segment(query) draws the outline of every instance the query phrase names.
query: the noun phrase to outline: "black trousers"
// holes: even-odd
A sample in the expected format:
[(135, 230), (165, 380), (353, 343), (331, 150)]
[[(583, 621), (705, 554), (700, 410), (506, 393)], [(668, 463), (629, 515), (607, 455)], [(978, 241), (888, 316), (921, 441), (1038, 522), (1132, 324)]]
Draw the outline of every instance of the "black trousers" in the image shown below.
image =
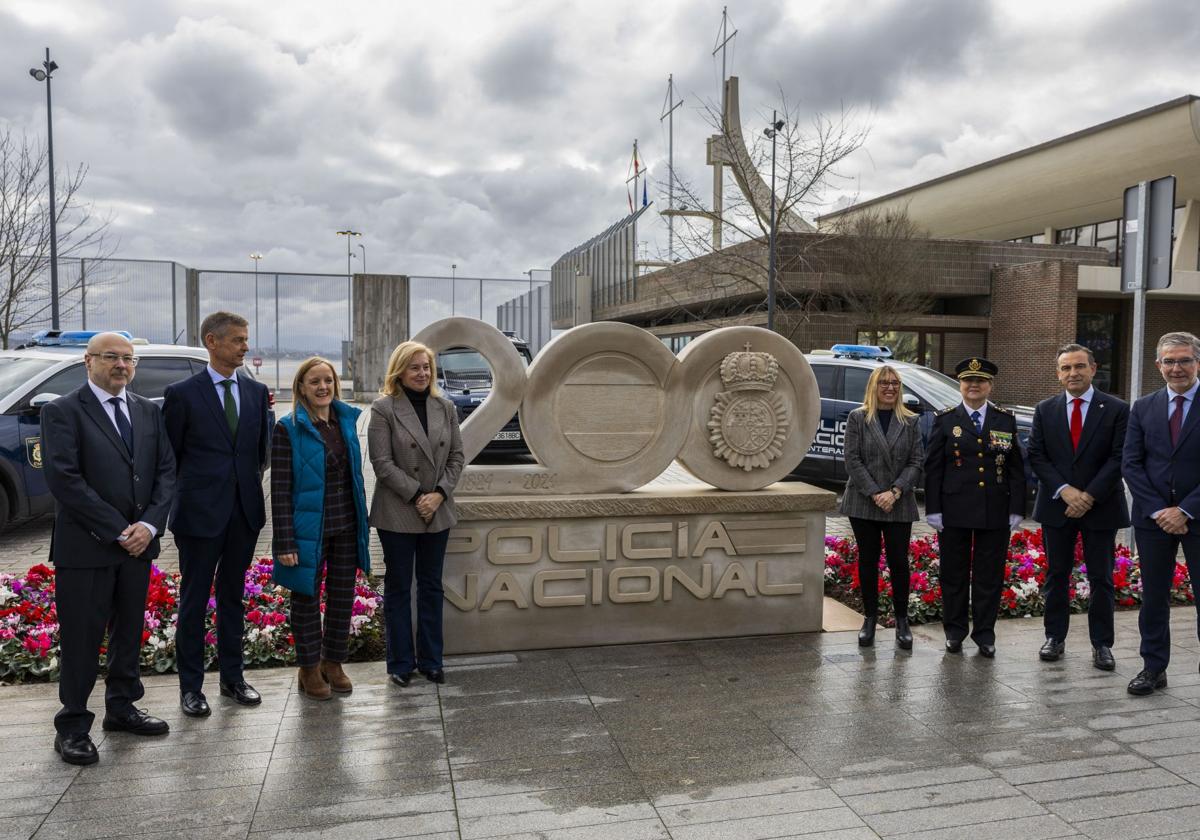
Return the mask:
[[(343, 663), (348, 660), (348, 640), (354, 602), (357, 571), (357, 533), (354, 529), (325, 536), (322, 556), (316, 575), (316, 593), (311, 596), (297, 592), (292, 592), (290, 619), (299, 666), (317, 666), (322, 658), (328, 662)], [(326, 606), (323, 631), (320, 609), (320, 587), (324, 578)]]
[(54, 718), (55, 728), (61, 734), (89, 732), (95, 716), (87, 708), (87, 702), (96, 682), (100, 649), (106, 629), (108, 633), (105, 705), (107, 710), (120, 715), (144, 695), (139, 662), (151, 562), (130, 557), (117, 564), (96, 568), (56, 568), (55, 600), (59, 625), (61, 668), (59, 682), (59, 696), (63, 706)]
[[(417, 669), (429, 671), (442, 668), (443, 636), (442, 620), (444, 600), (442, 576), (449, 529), (428, 533), (400, 533), (379, 529), (379, 535), (386, 563), (384, 597), (384, 608), (387, 670), (389, 674), (406, 675)], [(417, 612), (416, 645), (414, 650), (412, 619), (412, 584), (415, 572), (417, 586)]]
[[(1142, 595), (1143, 600), (1139, 613), (1140, 651), (1146, 670), (1165, 671), (1170, 658), (1170, 593), (1178, 551), (1182, 545), (1193, 593), (1200, 571), (1200, 535), (1190, 534), (1180, 536), (1170, 535), (1158, 528), (1136, 527), (1135, 532), (1143, 590)], [(1200, 603), (1196, 603), (1198, 618), (1198, 635), (1200, 635)]]
[(1080, 522), (1076, 521), (1061, 527), (1043, 525), (1042, 529), (1048, 564), (1047, 578), (1043, 590), (1045, 602), (1044, 624), (1046, 635), (1060, 641), (1064, 640), (1068, 632), (1070, 614), (1069, 581), (1074, 565), (1074, 551), (1078, 535), (1082, 534), (1084, 561), (1091, 592), (1088, 614), (1089, 636), (1093, 647), (1111, 647), (1114, 642), (1114, 593), (1113, 574), (1116, 545), (1116, 529), (1083, 529)]
[[(995, 624), (998, 614), (1010, 531), (1006, 528), (992, 529), (971, 529), (946, 526), (938, 535), (940, 555), (940, 577), (943, 599), (943, 623), (946, 639), (961, 641), (969, 635), (979, 645), (995, 643)], [(968, 611), (972, 620), (968, 624)]]
[(908, 559), (912, 522), (887, 522), (855, 517), (849, 517), (859, 552), (858, 563), (860, 587), (865, 613), (868, 617), (878, 616), (878, 582), (879, 562), (882, 551), (886, 546), (886, 555), (893, 591), (893, 598), (896, 617), (907, 617), (910, 583), (910, 572)]
[(181, 692), (202, 690), (205, 666), (204, 658), (205, 622), (210, 594), (215, 594), (218, 665), (221, 680), (228, 683), (241, 682), (243, 673), (243, 650), (245, 574), (251, 562), (258, 534), (247, 522), (239, 504), (235, 503), (234, 511), (223, 534), (212, 537), (176, 536), (181, 576), (176, 648)]

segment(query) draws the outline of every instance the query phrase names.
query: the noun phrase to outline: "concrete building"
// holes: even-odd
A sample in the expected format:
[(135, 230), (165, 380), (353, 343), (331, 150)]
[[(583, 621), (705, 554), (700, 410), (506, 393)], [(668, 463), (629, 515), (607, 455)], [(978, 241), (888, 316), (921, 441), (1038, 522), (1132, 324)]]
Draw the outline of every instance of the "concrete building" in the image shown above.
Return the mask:
[[(924, 247), (928, 270), (923, 282), (930, 301), (924, 314), (902, 318), (881, 341), (899, 349), (901, 357), (947, 371), (966, 354), (986, 353), (1003, 368), (997, 396), (1009, 402), (1034, 402), (1057, 389), (1051, 366), (1054, 348), (1075, 339), (1091, 347), (1099, 359), (1099, 386), (1127, 395), (1130, 379), (1132, 301), (1120, 292), (1119, 272), (1122, 195), (1127, 186), (1171, 174), (1178, 179), (1173, 287), (1148, 295), (1142, 380), (1147, 391), (1162, 383), (1153, 365), (1153, 341), (1168, 329), (1200, 329), (1200, 98), (1187, 96), (820, 217), (818, 233), (785, 233), (779, 237), (779, 288), (784, 291), (775, 326), (805, 351), (863, 339), (863, 314), (846, 307), (838, 292), (856, 279), (847, 269), (848, 238), (830, 234), (839, 224), (866, 210), (902, 210), (933, 237)], [(701, 258), (635, 277), (620, 295), (601, 295), (583, 271), (560, 271), (553, 276), (553, 326), (561, 329), (581, 320), (621, 319), (648, 328), (678, 349), (692, 336), (717, 326), (741, 323), (765, 325), (765, 242), (744, 242)]]

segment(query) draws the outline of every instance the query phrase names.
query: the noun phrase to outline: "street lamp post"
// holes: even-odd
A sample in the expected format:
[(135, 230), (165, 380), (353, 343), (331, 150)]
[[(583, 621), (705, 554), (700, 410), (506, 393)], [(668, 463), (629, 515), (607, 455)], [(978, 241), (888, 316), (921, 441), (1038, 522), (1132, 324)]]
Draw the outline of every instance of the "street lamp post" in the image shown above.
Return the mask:
[(456, 264), (451, 264), (452, 274), (452, 282), (451, 286), (452, 296), (452, 305), (451, 316), (455, 316), (455, 302), (456, 280)]
[(361, 237), (362, 233), (349, 229), (336, 231), (337, 235), (341, 235), (346, 237), (347, 249), (347, 329), (346, 337), (348, 342), (352, 340), (352, 284), (351, 261), (352, 256), (351, 245), (351, 241), (352, 237)]
[(254, 261), (254, 278), (255, 300), (255, 344), (256, 348), (261, 349), (261, 340), (259, 314), (259, 261), (264, 257), (259, 253), (250, 253), (249, 258)]
[(361, 252), (361, 259), (363, 274), (367, 274), (367, 269), (365, 247), (361, 242), (358, 246)]
[(777, 225), (776, 212), (776, 156), (777, 134), (785, 125), (784, 121), (777, 119), (777, 111), (773, 111), (772, 124), (764, 130), (764, 135), (770, 138), (772, 143), (769, 252), (767, 303), (767, 326), (768, 330), (774, 330), (776, 279), (777, 266), (776, 247), (776, 229)]
[(44, 81), (46, 86), (47, 114), (47, 141), (49, 193), (51, 299), (51, 328), (57, 331), (60, 327), (58, 286), (55, 185), (53, 150), (51, 82), (52, 73), (59, 67), (50, 58), (50, 52), (47, 46), (42, 69), (32, 68), (28, 72), (38, 82)]

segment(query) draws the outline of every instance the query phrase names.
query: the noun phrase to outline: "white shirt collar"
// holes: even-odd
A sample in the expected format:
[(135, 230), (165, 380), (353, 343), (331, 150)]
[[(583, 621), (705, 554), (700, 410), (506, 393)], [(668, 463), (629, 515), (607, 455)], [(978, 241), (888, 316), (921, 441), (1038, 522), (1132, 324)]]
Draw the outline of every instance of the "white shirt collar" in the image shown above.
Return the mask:
[(1179, 394), (1173, 391), (1169, 388), (1166, 389), (1168, 393), (1168, 402), (1173, 401), (1176, 396), (1183, 396), (1187, 402), (1191, 402), (1195, 400), (1199, 388), (1200, 390), (1200, 378), (1191, 387), (1188, 391)]
[(97, 399), (102, 405), (106, 403), (115, 396), (127, 405), (126, 398), (126, 390), (123, 386), (119, 393), (115, 395), (108, 392), (98, 386), (88, 378), (87, 383)]
[(1095, 388), (1090, 385), (1086, 392), (1078, 397), (1073, 396), (1068, 392), (1064, 390), (1065, 397), (1069, 407), (1074, 399), (1082, 399), (1089, 407), (1094, 395)]
[(979, 411), (981, 423), (985, 419), (989, 405), (987, 401), (978, 409), (971, 409), (963, 400), (960, 404), (969, 417), (973, 411)]
[(215, 370), (210, 363), (205, 367), (214, 384), (219, 386), (220, 384), (228, 379), (230, 379), (234, 381), (235, 386), (239, 384), (237, 380), (237, 373), (236, 369), (232, 376), (227, 377)]

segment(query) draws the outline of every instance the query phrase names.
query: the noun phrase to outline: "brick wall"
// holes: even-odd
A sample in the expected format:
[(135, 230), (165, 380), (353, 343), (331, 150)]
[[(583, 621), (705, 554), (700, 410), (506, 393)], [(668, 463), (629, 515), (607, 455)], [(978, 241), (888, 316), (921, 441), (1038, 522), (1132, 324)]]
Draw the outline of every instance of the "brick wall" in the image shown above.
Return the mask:
[(996, 401), (1014, 403), (1033, 404), (1055, 393), (1059, 387), (1054, 372), (1056, 349), (1076, 339), (1078, 268), (1074, 261), (1055, 259), (1016, 265), (997, 267), (992, 273), (992, 301), (989, 332), (988, 355), (1001, 369), (994, 393)]
[[(1154, 362), (1158, 339), (1167, 332), (1185, 331), (1200, 335), (1200, 301), (1168, 300), (1150, 298), (1147, 302), (1146, 311), (1142, 379), (1142, 396), (1164, 386), (1164, 381)], [(1126, 362), (1121, 391), (1128, 393), (1130, 386), (1129, 366)], [(1132, 337), (1132, 306), (1130, 306), (1125, 326), (1127, 336)]]

